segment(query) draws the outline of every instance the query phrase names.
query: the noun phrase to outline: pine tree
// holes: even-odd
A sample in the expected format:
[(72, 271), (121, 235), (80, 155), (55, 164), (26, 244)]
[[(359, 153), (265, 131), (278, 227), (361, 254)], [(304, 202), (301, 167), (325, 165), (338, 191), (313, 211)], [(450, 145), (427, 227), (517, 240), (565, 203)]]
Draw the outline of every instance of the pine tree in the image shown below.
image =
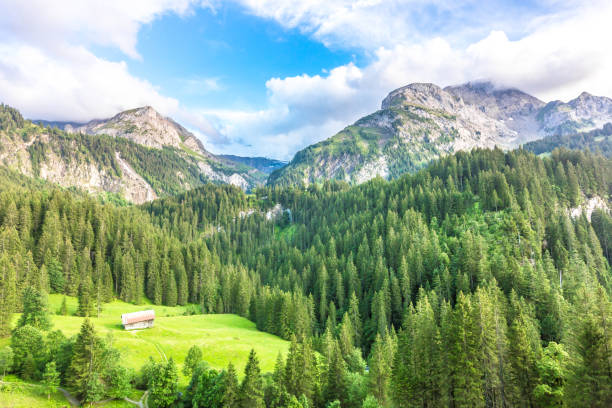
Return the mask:
[(345, 380), (346, 366), (337, 342), (333, 340), (331, 348), (331, 354), (327, 366), (325, 393), (325, 399), (328, 401), (332, 401), (336, 400), (341, 401), (345, 400), (347, 393), (346, 381)]
[(609, 321), (612, 314), (612, 304), (603, 288), (598, 287), (590, 294), (587, 289), (581, 289), (578, 296), (581, 300), (571, 318), (570, 331), (568, 335), (568, 342), (570, 346), (570, 364), (571, 372), (569, 376), (566, 394), (571, 406), (608, 407), (612, 405), (612, 326)]
[(569, 356), (561, 344), (550, 342), (543, 352), (543, 356), (541, 360), (537, 362), (538, 380), (538, 384), (534, 389), (534, 398), (536, 406), (546, 408), (563, 407), (566, 400), (564, 390), (567, 373), (567, 361)]
[(47, 363), (44, 370), (42, 378), (42, 383), (44, 387), (47, 394), (48, 399), (50, 399), (50, 395), (56, 392), (58, 385), (59, 387), (60, 379), (59, 374), (56, 368), (56, 365), (54, 361), (50, 361), (52, 362)]
[(529, 407), (533, 405), (533, 390), (537, 383), (537, 369), (536, 364), (541, 356), (541, 345), (539, 339), (539, 332), (536, 323), (527, 310), (523, 300), (516, 302), (513, 306), (516, 314), (509, 330), (509, 352), (511, 368), (510, 375), (513, 384), (515, 388), (514, 395), (514, 399), (516, 404), (526, 403)]
[(48, 308), (46, 296), (35, 289), (31, 287), (26, 287), (23, 292), (22, 296), (23, 302), (23, 312), (17, 324), (17, 327), (21, 327), (27, 325), (43, 330), (49, 330), (51, 327), (51, 323), (48, 311)]
[(240, 389), (240, 408), (264, 408), (265, 406), (263, 396), (264, 396), (263, 389), (263, 384), (258, 360), (255, 352), (252, 348), (245, 369), (245, 374)]
[(3, 337), (9, 334), (11, 325), (12, 317), (15, 305), (14, 304), (16, 296), (16, 279), (15, 270), (10, 263), (7, 255), (3, 254), (0, 254), (0, 337)]
[(94, 299), (92, 299), (91, 281), (89, 277), (85, 277), (81, 282), (78, 289), (78, 307), (76, 313), (77, 316), (81, 316), (86, 317), (92, 316), (94, 312)]
[(389, 386), (391, 374), (389, 369), (391, 365), (391, 361), (388, 361), (384, 348), (384, 342), (382, 337), (378, 334), (377, 334), (371, 350), (369, 361), (369, 390), (372, 394), (383, 406), (387, 404)]
[(68, 314), (67, 304), (66, 300), (66, 296), (64, 296), (59, 310), (58, 309), (58, 314), (63, 316), (67, 316)]
[(199, 364), (202, 359), (202, 352), (199, 347), (194, 345), (189, 349), (183, 365), (183, 373), (186, 377), (190, 377), (194, 371), (195, 367)]
[(76, 390), (76, 394), (85, 402), (94, 402), (100, 393), (100, 377), (105, 366), (104, 356), (105, 354), (105, 347), (102, 340), (97, 337), (92, 323), (86, 318), (83, 322), (79, 333), (76, 338), (73, 348), (73, 353), (69, 368), (69, 373), (67, 376), (67, 383)]
[(1, 375), (0, 377), (0, 381), (2, 381), (7, 372), (12, 368), (13, 364), (13, 359), (14, 355), (13, 351), (11, 347), (8, 346), (0, 349), (0, 371)]
[(239, 398), (240, 388), (236, 371), (232, 363), (230, 362), (224, 377), (224, 384), (225, 388), (222, 401), (222, 408), (240, 408), (240, 402)]
[(452, 315), (448, 332), (450, 347), (448, 354), (449, 360), (447, 364), (453, 369), (452, 379), (452, 393), (456, 407), (484, 407), (484, 403), (482, 379), (482, 372), (478, 363), (478, 344), (476, 334), (476, 330), (473, 319), (472, 303), (468, 297), (460, 293)]
[(10, 345), (13, 352), (13, 370), (21, 376), (25, 376), (31, 379), (38, 379), (39, 370), (43, 368), (44, 363), (47, 357), (47, 349), (42, 334), (40, 330), (31, 326), (26, 325), (21, 327), (16, 328), (13, 332)]
[(51, 255), (49, 250), (45, 256), (45, 261), (44, 266), (46, 267), (49, 280), (50, 287), (52, 292), (57, 293), (62, 293), (64, 289), (64, 285), (65, 281), (64, 279), (62, 265), (57, 259), (57, 258)]
[(151, 373), (151, 377), (149, 378), (148, 385), (150, 391), (149, 402), (156, 408), (165, 408), (171, 406), (175, 401), (177, 397), (178, 387), (178, 372), (175, 364), (172, 358), (170, 358), (167, 363), (156, 364), (155, 368)]

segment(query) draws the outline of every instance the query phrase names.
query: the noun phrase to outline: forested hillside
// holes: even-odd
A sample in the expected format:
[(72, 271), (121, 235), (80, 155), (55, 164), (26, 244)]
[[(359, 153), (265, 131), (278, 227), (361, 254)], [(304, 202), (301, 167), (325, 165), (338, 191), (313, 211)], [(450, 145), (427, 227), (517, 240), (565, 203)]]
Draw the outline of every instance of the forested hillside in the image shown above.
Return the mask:
[[(506, 153), (499, 150), (476, 150), (444, 157), (417, 173), (390, 182), (377, 178), (355, 188), (335, 181), (303, 188), (266, 187), (249, 197), (235, 187), (211, 185), (135, 207), (119, 208), (87, 197), (48, 188), (34, 190), (11, 182), (0, 193), (0, 333), (10, 335), (11, 315), (25, 308), (20, 300), (25, 288), (79, 296), (79, 315), (93, 315), (97, 305), (116, 297), (137, 304), (147, 299), (156, 304), (198, 304), (202, 313), (235, 313), (253, 319), (258, 328), (293, 341), (288, 355), (280, 357), (274, 375), (261, 377), (256, 356), (251, 355), (240, 385), (232, 366), (222, 373), (197, 364), (183, 399), (188, 406), (227, 407), (539, 407), (543, 406), (604, 407), (612, 405), (612, 274), (612, 218), (609, 211), (612, 188), (612, 160), (579, 151), (557, 150), (544, 159), (522, 149)], [(26, 352), (10, 369), (39, 379), (54, 353), (36, 357), (34, 370)], [(153, 380), (130, 384), (152, 389), (160, 379), (151, 373), (177, 370), (169, 366), (145, 367), (142, 376)], [(60, 372), (62, 380), (87, 398), (88, 382), (76, 384), (69, 369)], [(605, 204), (593, 210), (583, 204), (595, 196)], [(93, 335), (87, 325), (73, 347)], [(159, 398), (155, 406), (168, 406), (174, 400)], [(108, 372), (95, 378), (108, 386)], [(281, 211), (265, 213), (279, 203)]]

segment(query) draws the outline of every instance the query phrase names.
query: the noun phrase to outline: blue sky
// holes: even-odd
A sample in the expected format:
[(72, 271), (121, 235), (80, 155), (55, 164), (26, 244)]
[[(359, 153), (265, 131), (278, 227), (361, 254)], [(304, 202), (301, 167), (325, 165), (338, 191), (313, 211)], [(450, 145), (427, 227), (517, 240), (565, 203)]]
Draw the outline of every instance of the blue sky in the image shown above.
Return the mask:
[[(247, 14), (238, 5), (228, 4), (214, 10), (203, 8), (196, 9), (191, 15), (181, 16), (169, 14), (143, 27), (138, 34), (138, 50), (142, 60), (128, 60), (129, 70), (135, 75), (145, 78), (158, 86), (163, 94), (179, 99), (182, 103), (214, 109), (221, 107), (244, 108), (255, 108), (265, 106), (266, 92), (265, 82), (272, 77), (285, 77), (304, 74), (314, 75), (358, 59), (356, 50), (330, 49), (294, 29), (285, 29), (277, 23)], [(108, 57), (121, 59), (122, 55), (111, 52)]]
[(604, 39), (612, 37), (612, 6), (609, 1), (551, 0), (510, 1), (438, 0), (137, 0), (80, 1), (0, 0), (0, 101), (14, 105), (30, 118), (81, 121), (110, 116), (122, 110), (148, 104), (192, 130), (212, 152), (263, 156), (290, 159), (297, 150), (328, 137), (376, 108), (389, 91), (412, 82), (432, 82), (442, 86), (486, 78), (501, 86), (516, 86), (544, 100), (569, 99), (583, 91), (612, 96), (612, 59)]

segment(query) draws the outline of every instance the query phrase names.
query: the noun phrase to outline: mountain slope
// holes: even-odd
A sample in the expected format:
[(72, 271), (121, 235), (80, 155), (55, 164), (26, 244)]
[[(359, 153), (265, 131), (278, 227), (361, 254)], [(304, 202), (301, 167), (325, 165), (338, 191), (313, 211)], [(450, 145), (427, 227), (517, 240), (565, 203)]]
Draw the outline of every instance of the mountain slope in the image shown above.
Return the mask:
[(539, 138), (558, 133), (571, 133), (592, 129), (603, 122), (612, 120), (612, 99), (584, 94), (567, 103), (557, 102), (546, 103), (517, 89), (500, 89), (487, 82), (478, 82), (443, 89), (433, 84), (412, 84), (393, 91), (383, 100), (380, 110), (359, 120), (332, 137), (299, 151), (288, 165), (270, 175), (269, 184), (306, 184), (327, 179), (338, 179), (353, 183), (361, 183), (378, 175), (384, 178), (394, 178), (405, 172), (419, 169), (436, 157), (459, 151), (480, 147), (485, 148), (499, 147), (509, 149)]
[[(92, 135), (81, 133), (70, 133), (56, 128), (46, 128), (24, 120), (18, 112), (2, 105), (0, 111), (4, 112), (0, 126), (0, 163), (9, 168), (31, 177), (39, 177), (66, 187), (75, 186), (92, 193), (115, 193), (135, 203), (140, 203), (193, 188), (208, 182), (237, 185), (244, 189), (249, 189), (265, 180), (266, 175), (251, 167), (212, 155), (205, 150), (192, 134), (181, 133), (185, 129), (147, 108), (142, 109), (137, 123), (131, 123), (126, 119), (134, 117), (134, 112), (122, 116), (124, 121), (112, 120), (112, 129), (119, 129), (111, 136), (106, 134)], [(147, 124), (143, 117), (148, 115), (156, 120)], [(159, 147), (147, 147), (145, 143), (154, 144)], [(8, 114), (9, 110), (13, 116), (18, 115), (16, 121)], [(131, 133), (125, 130), (133, 127)]]

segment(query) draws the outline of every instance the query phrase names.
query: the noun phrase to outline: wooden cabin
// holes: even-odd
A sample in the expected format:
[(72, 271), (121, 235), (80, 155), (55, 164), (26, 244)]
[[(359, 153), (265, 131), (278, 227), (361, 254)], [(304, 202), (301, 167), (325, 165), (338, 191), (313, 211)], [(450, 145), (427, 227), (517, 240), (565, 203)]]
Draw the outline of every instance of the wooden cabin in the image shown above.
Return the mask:
[(155, 314), (154, 310), (146, 310), (137, 312), (122, 314), (121, 317), (122, 323), (125, 330), (129, 330), (151, 328), (154, 324)]

